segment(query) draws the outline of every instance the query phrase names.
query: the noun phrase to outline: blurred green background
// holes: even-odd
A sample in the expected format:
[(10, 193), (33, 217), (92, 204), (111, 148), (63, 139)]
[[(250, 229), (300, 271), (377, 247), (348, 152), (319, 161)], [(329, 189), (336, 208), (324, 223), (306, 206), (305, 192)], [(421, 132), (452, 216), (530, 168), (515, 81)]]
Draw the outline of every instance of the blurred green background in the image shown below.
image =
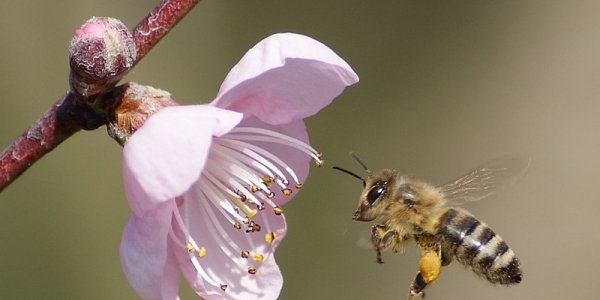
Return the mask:
[[(531, 156), (532, 164), (527, 176), (500, 196), (465, 207), (503, 236), (523, 263), (524, 281), (513, 288), (494, 287), (455, 263), (444, 269), (439, 280), (428, 289), (428, 299), (599, 299), (600, 237), (598, 228), (600, 157), (600, 1), (388, 1), (320, 0), (302, 1), (214, 0), (201, 2), (125, 79), (168, 90), (180, 103), (211, 102), (227, 72), (252, 45), (272, 33), (290, 31), (308, 35), (330, 46), (355, 69), (362, 81), (346, 90), (333, 104), (306, 121), (313, 145), (325, 154), (327, 168), (314, 168), (301, 194), (284, 207), (290, 232), (275, 255), (285, 278), (281, 299), (403, 299), (417, 268), (419, 252), (412, 246), (404, 255), (384, 253), (385, 265), (377, 265), (371, 250), (357, 245), (361, 237), (368, 236), (369, 224), (350, 221), (362, 186), (357, 180), (329, 168), (335, 164), (360, 172), (359, 166), (346, 155), (355, 150), (372, 169), (393, 168), (440, 184), (496, 156), (516, 152)], [(121, 177), (121, 149), (102, 128), (93, 132), (80, 132), (42, 159), (0, 195), (0, 299), (137, 299), (121, 272), (118, 253), (121, 232), (129, 214)], [(7, 146), (68, 89), (67, 47), (73, 33), (90, 16), (109, 16), (119, 18), (132, 28), (158, 1), (44, 1), (3, 1), (0, 13), (0, 148)], [(196, 298), (183, 283), (181, 295), (184, 300)]]

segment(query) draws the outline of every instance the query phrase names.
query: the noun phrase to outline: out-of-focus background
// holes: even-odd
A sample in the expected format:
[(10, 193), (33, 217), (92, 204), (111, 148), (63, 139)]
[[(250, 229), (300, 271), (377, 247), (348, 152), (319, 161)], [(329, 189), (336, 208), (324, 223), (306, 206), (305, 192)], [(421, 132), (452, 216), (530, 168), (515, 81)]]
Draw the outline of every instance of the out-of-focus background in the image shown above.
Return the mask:
[[(372, 169), (392, 168), (441, 184), (494, 157), (508, 153), (523, 153), (533, 158), (530, 170), (520, 182), (498, 197), (471, 204), (467, 208), (501, 235), (521, 258), (525, 278), (520, 285), (509, 288), (492, 286), (455, 263), (444, 269), (439, 280), (428, 289), (428, 299), (599, 299), (600, 237), (600, 31), (600, 1), (320, 1), (275, 1), (207, 0), (200, 3), (125, 79), (169, 90), (180, 103), (210, 102), (228, 71), (251, 46), (272, 33), (289, 31), (308, 35), (330, 46), (355, 69), (362, 81), (346, 90), (335, 102), (306, 122), (313, 145), (325, 154), (326, 168), (314, 168), (302, 192), (284, 207), (290, 232), (275, 254), (285, 279), (280, 299), (404, 299), (409, 283), (416, 273), (419, 253), (413, 246), (403, 255), (384, 252), (385, 265), (377, 265), (372, 250), (358, 246), (360, 238), (368, 236), (369, 224), (350, 221), (362, 186), (357, 180), (329, 168), (336, 164), (360, 173), (361, 169), (346, 153), (355, 150)], [(137, 299), (121, 272), (118, 253), (121, 232), (129, 214), (121, 178), (121, 149), (102, 128), (93, 132), (80, 132), (49, 154), (0, 194), (0, 299)], [(118, 17), (131, 28), (159, 1), (138, 0), (122, 1), (35, 1), (4, 1), (0, 15), (0, 148), (6, 147), (68, 89), (67, 47), (74, 31), (90, 16)], [(195, 297), (183, 283), (181, 297), (187, 300)]]

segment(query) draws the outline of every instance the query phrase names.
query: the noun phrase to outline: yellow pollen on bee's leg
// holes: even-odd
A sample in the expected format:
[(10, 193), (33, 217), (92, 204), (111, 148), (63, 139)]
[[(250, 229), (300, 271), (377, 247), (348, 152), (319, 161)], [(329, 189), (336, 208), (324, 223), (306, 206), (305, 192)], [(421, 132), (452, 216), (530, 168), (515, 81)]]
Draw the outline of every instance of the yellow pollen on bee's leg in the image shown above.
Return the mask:
[(436, 280), (439, 276), (441, 269), (441, 258), (439, 253), (435, 251), (429, 251), (424, 254), (420, 260), (419, 265), (419, 271), (425, 283), (430, 283)]
[(234, 204), (238, 207), (245, 213), (248, 218), (251, 218), (257, 214), (257, 210), (255, 209), (251, 209), (244, 203), (239, 199), (235, 197), (231, 196), (230, 197), (230, 198)]
[(274, 239), (276, 238), (276, 234), (274, 232), (270, 232), (265, 235), (265, 241), (270, 244), (273, 243)]

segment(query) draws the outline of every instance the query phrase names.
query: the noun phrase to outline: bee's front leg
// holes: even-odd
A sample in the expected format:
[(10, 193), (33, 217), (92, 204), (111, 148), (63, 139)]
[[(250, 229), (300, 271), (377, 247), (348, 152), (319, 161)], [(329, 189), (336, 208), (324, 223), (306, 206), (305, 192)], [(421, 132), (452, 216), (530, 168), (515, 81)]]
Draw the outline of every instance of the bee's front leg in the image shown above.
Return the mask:
[(386, 226), (382, 224), (377, 224), (372, 227), (371, 235), (371, 239), (373, 247), (376, 253), (376, 259), (377, 263), (382, 264), (381, 251), (382, 248), (393, 248), (395, 252), (397, 245), (402, 242), (403, 238), (396, 230), (390, 229)]
[(442, 264), (442, 259), (441, 254), (439, 250), (432, 249), (425, 252), (420, 260), (419, 265), (419, 271), (410, 286), (410, 290), (408, 295), (407, 300), (411, 300), (415, 297), (420, 296), (424, 297), (424, 293), (423, 291), (427, 286), (438, 278), (441, 270)]

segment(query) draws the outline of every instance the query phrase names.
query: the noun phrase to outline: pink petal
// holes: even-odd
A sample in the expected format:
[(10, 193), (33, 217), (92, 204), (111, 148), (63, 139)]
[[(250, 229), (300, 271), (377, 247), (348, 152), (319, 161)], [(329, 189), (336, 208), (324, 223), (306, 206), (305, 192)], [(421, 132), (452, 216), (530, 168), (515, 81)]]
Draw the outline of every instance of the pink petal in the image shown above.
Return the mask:
[(169, 239), (168, 234), (171, 224), (172, 213), (176, 203), (172, 201), (161, 204), (141, 217), (132, 214), (124, 230), (120, 247), (121, 264), (127, 279), (136, 293), (144, 299), (177, 299), (179, 281), (178, 274), (178, 265), (168, 246)]
[[(252, 219), (263, 227), (259, 232), (248, 233), (243, 229), (237, 230), (213, 205), (213, 201), (203, 198), (198, 191), (192, 189), (184, 195), (184, 200), (193, 204), (186, 207), (187, 211), (181, 213), (196, 217), (190, 220), (187, 228), (197, 245), (206, 249), (206, 256), (198, 260), (206, 274), (210, 274), (217, 285), (213, 285), (205, 281), (190, 261), (189, 254), (185, 249), (175, 252), (184, 276), (192, 288), (201, 296), (206, 299), (277, 299), (283, 284), (283, 279), (273, 256), (275, 249), (286, 234), (285, 219), (283, 215), (278, 216), (267, 210), (259, 213)], [(226, 239), (230, 239), (233, 243), (242, 249), (250, 252), (250, 258), (241, 258), (241, 252), (237, 252)], [(269, 232), (275, 232), (276, 238), (273, 243), (269, 244), (265, 241), (265, 235)], [(252, 259), (254, 254), (261, 254), (264, 258), (263, 262), (256, 262)], [(248, 274), (248, 267), (254, 267), (258, 270), (255, 275)], [(225, 292), (221, 291), (219, 284), (228, 284)]]
[(273, 35), (258, 43), (254, 48), (250, 49), (230, 72), (221, 87), (217, 97), (210, 105), (229, 109), (245, 113), (245, 118), (250, 114), (254, 115), (264, 122), (271, 124), (282, 124), (305, 118), (314, 114), (327, 105), (348, 86), (357, 82), (358, 77), (347, 63), (325, 45), (306, 36), (290, 33)]
[(126, 194), (131, 207), (134, 213), (139, 216), (160, 203), (179, 196), (188, 189), (198, 178), (204, 166), (213, 136), (219, 136), (231, 130), (242, 118), (241, 114), (206, 105), (168, 107), (163, 109), (148, 119), (144, 125), (129, 139), (124, 148), (123, 170)]

